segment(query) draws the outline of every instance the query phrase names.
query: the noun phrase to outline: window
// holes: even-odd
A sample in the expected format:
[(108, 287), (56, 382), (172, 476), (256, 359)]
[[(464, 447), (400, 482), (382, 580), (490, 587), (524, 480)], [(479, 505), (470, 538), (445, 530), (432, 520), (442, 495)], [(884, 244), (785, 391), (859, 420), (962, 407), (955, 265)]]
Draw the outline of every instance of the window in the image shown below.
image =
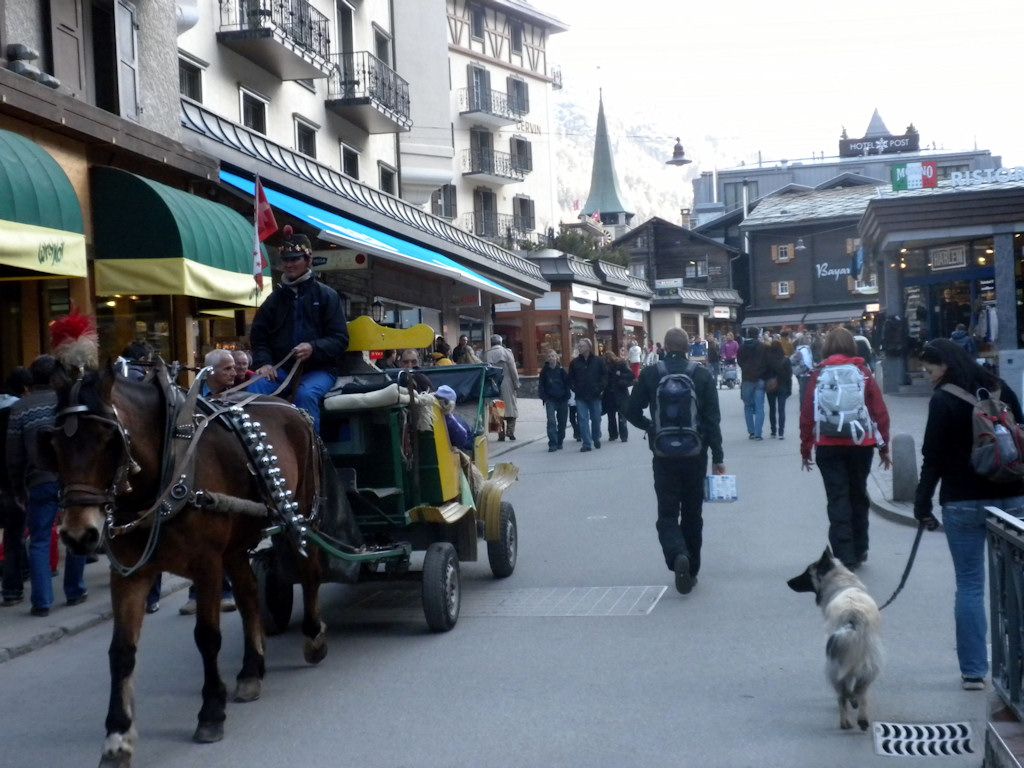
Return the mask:
[(787, 263), (793, 260), (795, 252), (795, 246), (791, 243), (786, 244), (771, 245), (771, 257), (773, 262), (778, 263)]
[(508, 77), (507, 82), (508, 98), (510, 107), (514, 110), (524, 114), (529, 112), (529, 99), (528, 84), (523, 80), (516, 78)]
[(397, 173), (395, 169), (383, 163), (379, 162), (379, 186), (380, 190), (392, 195), (396, 194), (397, 178)]
[(688, 260), (685, 269), (685, 278), (690, 279), (705, 279), (708, 277), (707, 264), (707, 254), (702, 258)]
[(450, 220), (457, 218), (457, 191), (455, 186), (451, 184), (447, 184), (442, 187), (434, 191), (431, 197), (431, 211), (433, 215)]
[(795, 281), (790, 280), (771, 282), (772, 294), (773, 298), (780, 299), (787, 299), (792, 297), (795, 293)]
[(355, 180), (359, 180), (359, 153), (355, 150), (343, 144), (340, 145), (342, 171), (345, 175)]
[(521, 232), (529, 232), (535, 230), (535, 206), (534, 201), (529, 198), (522, 196), (517, 196), (513, 198), (514, 228)]
[(266, 134), (267, 100), (245, 89), (240, 89), (240, 107), (242, 123), (245, 127), (262, 134)]
[[(722, 200), (725, 205), (727, 211), (742, 207), (742, 193), (744, 182), (739, 182), (729, 182), (723, 183), (723, 196)], [(748, 198), (748, 202), (758, 198), (758, 181), (747, 181)]]
[(529, 172), (533, 170), (532, 159), (532, 147), (530, 142), (525, 139), (518, 137), (513, 137), (510, 141), (510, 151), (512, 167), (516, 170), (524, 172)]
[(511, 27), (511, 52), (514, 54), (522, 54), (523, 45), (524, 28), (522, 22), (512, 22)]
[(485, 20), (484, 9), (480, 6), (474, 5), (470, 7), (471, 25), (471, 34), (474, 39), (484, 40)]
[(179, 94), (197, 102), (202, 102), (202, 69), (198, 65), (183, 58), (179, 58)]
[(634, 262), (630, 264), (629, 270), (631, 275), (640, 279), (646, 279), (646, 265), (641, 262)]
[(312, 158), (316, 158), (316, 140), (317, 128), (313, 125), (297, 117), (294, 118), (295, 134), (295, 147), (298, 152)]
[(391, 65), (391, 38), (382, 30), (375, 26), (374, 30), (375, 56), (390, 67)]

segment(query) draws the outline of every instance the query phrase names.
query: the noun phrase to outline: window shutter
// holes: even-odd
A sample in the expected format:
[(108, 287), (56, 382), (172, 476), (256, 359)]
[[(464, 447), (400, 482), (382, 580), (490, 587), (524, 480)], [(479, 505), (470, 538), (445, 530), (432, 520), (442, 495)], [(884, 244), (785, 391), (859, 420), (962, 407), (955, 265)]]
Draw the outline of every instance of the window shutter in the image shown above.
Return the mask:
[(449, 184), (444, 187), (444, 190), (448, 199), (448, 210), (452, 219), (454, 219), (457, 215), (457, 188), (453, 185)]
[(796, 255), (795, 244), (790, 242), (788, 245), (788, 254), (789, 260), (795, 259)]
[(442, 216), (442, 205), (441, 201), (442, 197), (443, 189), (439, 189), (434, 191), (431, 195), (431, 213), (436, 216)]
[[(773, 298), (777, 298), (779, 294), (778, 293), (778, 282), (770, 282), (771, 290), (771, 294)], [(773, 248), (774, 250), (774, 245)]]
[(125, 0), (117, 0), (115, 8), (115, 31), (118, 66), (117, 81), (121, 117), (137, 121), (139, 116), (138, 83), (138, 62), (136, 22), (137, 14), (135, 6)]
[(83, 24), (83, 0), (50, 0), (50, 41), (53, 65), (53, 76), (60, 80), (62, 88), (72, 96), (81, 99), (87, 99), (86, 62)]
[(795, 281), (791, 280), (787, 282), (789, 282), (789, 295), (790, 297), (794, 296), (796, 292), (795, 287)]
[[(778, 245), (773, 245), (769, 248), (771, 248), (771, 259), (774, 263), (778, 263)], [(775, 285), (773, 282), (773, 292)]]
[(521, 81), (521, 108), (524, 113), (529, 113), (529, 84), (525, 81)]
[(524, 141), (525, 151), (525, 161), (524, 170), (531, 171), (533, 170), (532, 155), (532, 144), (528, 141)]
[(512, 168), (517, 169), (521, 167), (518, 149), (519, 149), (519, 140), (513, 137), (510, 141), (510, 157)]
[(533, 200), (527, 200), (528, 220), (528, 226), (525, 227), (527, 231), (533, 231), (535, 228), (535, 204)]

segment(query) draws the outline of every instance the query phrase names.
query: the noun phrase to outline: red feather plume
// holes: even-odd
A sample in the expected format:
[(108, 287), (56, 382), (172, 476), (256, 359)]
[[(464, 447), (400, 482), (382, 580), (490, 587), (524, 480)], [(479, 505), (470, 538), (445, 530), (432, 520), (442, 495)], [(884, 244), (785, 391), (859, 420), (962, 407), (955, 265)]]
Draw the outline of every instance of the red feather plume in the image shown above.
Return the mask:
[(81, 314), (75, 306), (70, 313), (51, 322), (49, 326), (52, 352), (66, 367), (83, 370), (96, 367), (98, 355), (98, 340), (94, 318)]

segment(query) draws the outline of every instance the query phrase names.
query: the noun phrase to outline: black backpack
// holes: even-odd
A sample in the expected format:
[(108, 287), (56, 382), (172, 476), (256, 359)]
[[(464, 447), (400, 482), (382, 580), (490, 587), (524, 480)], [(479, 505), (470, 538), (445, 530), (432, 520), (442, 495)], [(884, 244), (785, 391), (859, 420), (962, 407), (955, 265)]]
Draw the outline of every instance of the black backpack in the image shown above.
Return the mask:
[(686, 458), (698, 456), (704, 448), (699, 431), (699, 402), (692, 377), (698, 366), (690, 360), (684, 373), (670, 373), (663, 361), (658, 363), (659, 382), (657, 386), (653, 411), (654, 423), (654, 433), (652, 439), (652, 448), (655, 456), (670, 458)]

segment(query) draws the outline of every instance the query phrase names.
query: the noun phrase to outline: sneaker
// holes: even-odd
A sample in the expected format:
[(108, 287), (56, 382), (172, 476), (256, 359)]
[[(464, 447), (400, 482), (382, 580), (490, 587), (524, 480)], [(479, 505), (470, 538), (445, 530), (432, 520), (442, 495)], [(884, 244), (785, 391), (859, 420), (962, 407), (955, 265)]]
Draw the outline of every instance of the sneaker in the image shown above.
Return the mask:
[(84, 603), (88, 598), (88, 593), (84, 593), (77, 597), (68, 599), (66, 602), (66, 606), (75, 606)]
[(763, 441), (763, 437), (758, 435), (759, 436), (754, 436), (753, 439), (757, 441)]
[(965, 690), (985, 690), (986, 684), (983, 677), (962, 676), (962, 688)]
[(693, 584), (693, 578), (690, 573), (688, 557), (684, 554), (680, 554), (675, 557), (673, 569), (675, 574), (675, 585), (678, 592), (682, 594), (687, 594), (692, 590)]
[(548, 448), (548, 452), (554, 452), (558, 450), (558, 447), (556, 446), (549, 446)]
[(159, 601), (151, 604), (147, 604), (146, 608), (145, 610), (147, 614), (154, 614), (160, 610), (160, 606)]
[(779, 441), (784, 439), (784, 436), (781, 432), (778, 436)]
[(753, 440), (755, 439), (755, 435), (751, 433), (748, 434), (748, 439)]
[(24, 596), (10, 597), (5, 597), (0, 603), (0, 607), (12, 607), (21, 604), (24, 600)]
[(770, 435), (771, 440), (772, 439), (776, 438), (776, 434), (773, 430)]
[(600, 440), (594, 440), (594, 447), (595, 449), (599, 449), (601, 448), (601, 444)]
[(221, 604), (221, 608), (222, 612), (234, 612), (237, 608), (233, 595), (226, 595), (222, 597)]
[(30, 615), (36, 617), (45, 617), (49, 616), (50, 610), (49, 608), (33, 606), (30, 611)]
[(179, 614), (184, 615), (194, 615), (197, 611), (196, 599), (192, 598), (186, 601), (179, 609)]
[(580, 448), (580, 452), (589, 452), (592, 450), (591, 446), (585, 445), (584, 445)]

